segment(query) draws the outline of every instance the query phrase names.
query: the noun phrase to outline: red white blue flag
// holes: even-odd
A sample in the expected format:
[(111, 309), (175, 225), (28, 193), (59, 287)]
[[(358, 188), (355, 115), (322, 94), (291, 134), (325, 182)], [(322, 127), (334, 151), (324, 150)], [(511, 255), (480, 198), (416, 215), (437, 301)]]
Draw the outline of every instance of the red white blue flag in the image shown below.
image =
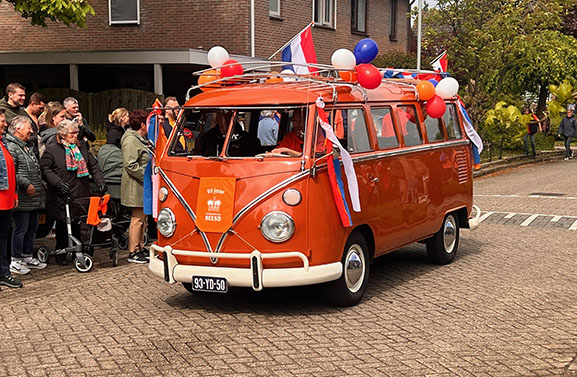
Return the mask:
[[(315, 49), (312, 37), (311, 24), (292, 39), (288, 45), (282, 50), (282, 61), (302, 64), (310, 63), (311, 64), (317, 64), (317, 59)], [(283, 69), (287, 68), (292, 70), (298, 74), (311, 74), (317, 71), (317, 68), (300, 65), (296, 65), (292, 66), (288, 65), (283, 67)]]
[[(156, 220), (158, 212), (158, 202), (159, 178), (157, 173), (155, 173), (154, 168), (156, 161), (154, 154), (150, 153), (151, 158), (145, 168), (143, 186), (143, 210), (145, 215), (152, 215)], [(153, 111), (148, 116), (146, 121), (149, 141), (150, 146), (154, 149), (157, 144), (162, 141), (164, 137), (162, 127), (158, 127), (158, 116), (161, 112), (162, 104), (157, 98), (153, 105)]]
[(483, 143), (481, 138), (476, 131), (473, 126), (469, 116), (462, 101), (459, 96), (458, 103), (459, 109), (463, 118), (463, 123), (466, 133), (468, 137), (471, 141), (473, 145), (473, 157), (475, 168), (476, 169), (480, 168), (480, 154), (483, 149)]
[(448, 51), (444, 51), (444, 52), (431, 62), (431, 64), (434, 70), (438, 72), (447, 72), (448, 65), (447, 52)]

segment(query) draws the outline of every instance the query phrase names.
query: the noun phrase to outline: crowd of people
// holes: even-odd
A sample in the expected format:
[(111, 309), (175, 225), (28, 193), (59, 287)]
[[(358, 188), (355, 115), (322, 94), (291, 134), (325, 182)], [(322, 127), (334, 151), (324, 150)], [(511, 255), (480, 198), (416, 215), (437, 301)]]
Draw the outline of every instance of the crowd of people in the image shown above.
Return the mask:
[[(143, 211), (143, 191), (144, 171), (150, 157), (146, 123), (148, 113), (143, 110), (136, 110), (131, 113), (125, 108), (118, 108), (109, 115), (106, 143), (100, 150), (97, 160), (90, 150), (90, 143), (97, 139), (79, 110), (78, 100), (70, 96), (61, 101), (48, 101), (41, 93), (33, 93), (29, 98), (28, 106), (24, 107), (26, 100), (26, 89), (18, 83), (10, 83), (6, 89), (6, 96), (0, 100), (0, 285), (19, 289), (23, 283), (12, 274), (27, 274), (34, 269), (44, 269), (46, 265), (33, 256), (34, 242), (39, 224), (40, 212), (45, 209), (48, 223), (55, 225), (56, 251), (68, 247), (68, 235), (65, 206), (68, 202), (72, 218), (77, 219), (82, 215), (81, 210), (89, 201), (92, 194), (104, 195), (109, 189), (107, 183), (116, 186), (116, 193), (121, 205), (131, 210), (131, 217), (129, 229), (129, 263), (148, 263), (149, 254), (143, 245), (147, 219)], [(66, 255), (56, 252), (57, 262), (66, 263)], [(78, 223), (72, 222), (73, 235), (79, 234)], [(169, 97), (173, 106), (178, 107), (175, 97)], [(168, 117), (176, 119), (174, 112)]]

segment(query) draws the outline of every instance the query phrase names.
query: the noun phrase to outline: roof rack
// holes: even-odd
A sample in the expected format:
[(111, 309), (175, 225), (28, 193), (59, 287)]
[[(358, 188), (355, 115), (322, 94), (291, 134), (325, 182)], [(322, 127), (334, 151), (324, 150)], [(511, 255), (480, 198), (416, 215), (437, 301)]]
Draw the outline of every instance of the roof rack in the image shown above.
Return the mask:
[[(342, 80), (338, 73), (339, 71), (332, 66), (319, 64), (271, 61), (249, 61), (247, 62), (229, 64), (218, 67), (201, 70), (193, 73), (196, 76), (202, 76), (215, 69), (220, 69), (224, 67), (230, 67), (238, 64), (242, 64), (244, 71), (242, 75), (221, 78), (198, 85), (193, 86), (187, 90), (186, 96), (186, 100), (191, 99), (191, 91), (207, 87), (216, 86), (220, 87), (244, 84), (262, 84), (273, 78), (281, 78), (283, 82), (269, 83), (269, 85), (278, 85), (285, 88), (296, 87), (302, 87), (302, 83), (307, 83), (309, 89), (314, 90), (332, 90), (332, 100), (335, 104), (337, 101), (338, 87), (345, 87), (361, 92), (365, 101), (368, 101), (368, 96), (365, 88), (357, 83), (353, 83)], [(383, 78), (381, 82), (386, 82), (406, 87), (413, 90), (416, 96), (418, 96), (415, 86), (414, 80), (400, 79), (388, 79)], [(316, 73), (306, 75), (282, 72), (288, 66), (292, 66), (312, 68), (316, 69)], [(384, 73), (385, 69), (379, 69)], [(430, 72), (420, 71), (422, 73), (428, 73)]]

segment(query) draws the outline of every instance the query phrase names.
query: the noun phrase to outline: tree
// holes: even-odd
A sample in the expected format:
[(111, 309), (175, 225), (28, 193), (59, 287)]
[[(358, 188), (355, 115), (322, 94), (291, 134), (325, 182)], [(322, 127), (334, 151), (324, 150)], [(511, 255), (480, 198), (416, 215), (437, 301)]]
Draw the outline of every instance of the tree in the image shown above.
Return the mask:
[(502, 154), (504, 146), (510, 146), (519, 139), (520, 130), (529, 122), (528, 116), (521, 115), (520, 110), (515, 106), (511, 105), (507, 106), (506, 102), (498, 102), (495, 107), (487, 112), (487, 117), (485, 122), (487, 126), (488, 135), (499, 143), (499, 151), (500, 149), (499, 159), (502, 159)]
[(46, 27), (46, 20), (57, 22), (61, 22), (68, 26), (72, 25), (76, 25), (80, 27), (86, 27), (86, 16), (89, 14), (94, 15), (95, 13), (91, 5), (85, 0), (36, 0), (32, 1), (26, 0), (4, 0), (13, 5), (15, 10), (21, 14), (23, 18), (30, 19), (31, 24)]

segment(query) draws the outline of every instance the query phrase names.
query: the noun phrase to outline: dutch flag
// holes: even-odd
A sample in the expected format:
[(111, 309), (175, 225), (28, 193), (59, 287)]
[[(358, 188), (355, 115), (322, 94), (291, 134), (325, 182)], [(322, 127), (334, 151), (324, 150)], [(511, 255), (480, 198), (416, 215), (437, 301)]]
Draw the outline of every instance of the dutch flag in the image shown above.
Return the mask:
[[(296, 63), (304, 64), (308, 63), (315, 64), (317, 63), (317, 59), (311, 32), (311, 24), (292, 39), (290, 43), (282, 50), (282, 61)], [(294, 66), (288, 65), (283, 67), (283, 69), (290, 69), (299, 74), (311, 74), (317, 71), (317, 68), (297, 65)]]

